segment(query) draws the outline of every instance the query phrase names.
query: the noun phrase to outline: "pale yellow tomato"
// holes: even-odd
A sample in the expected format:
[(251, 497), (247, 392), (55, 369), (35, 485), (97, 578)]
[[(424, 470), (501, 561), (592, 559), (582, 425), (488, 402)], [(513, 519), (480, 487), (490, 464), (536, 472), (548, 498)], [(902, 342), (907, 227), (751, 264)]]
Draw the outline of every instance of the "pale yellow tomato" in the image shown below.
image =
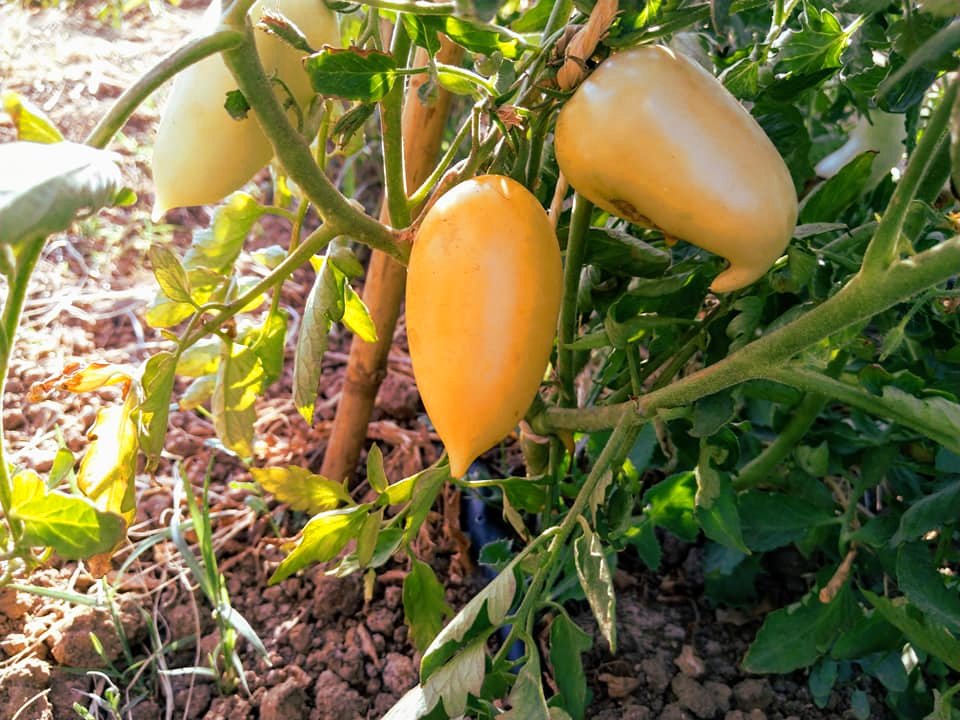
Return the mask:
[(531, 404), (545, 372), (553, 342), (561, 294), (561, 263), (557, 241), (544, 209), (528, 190), (508, 177), (484, 175), (459, 184), (443, 196), (427, 213), (417, 235), (409, 262), (406, 295), (406, 325), (415, 378), (428, 414), (447, 450), (453, 477), (462, 476), (476, 457), (512, 431)]
[(797, 219), (797, 196), (785, 163), (758, 123), (711, 74), (682, 54), (663, 46), (644, 46), (610, 56), (584, 82), (559, 112), (555, 136), (557, 163), (573, 188), (600, 207), (633, 223), (660, 228), (665, 234), (694, 244), (727, 259), (731, 265), (715, 279), (711, 287), (717, 293), (740, 289), (761, 277), (786, 248)]
[[(154, 218), (158, 219), (169, 208), (214, 203), (241, 187), (270, 160), (273, 150), (251, 111), (245, 119), (234, 121), (224, 108), (227, 92), (236, 89), (236, 83), (220, 56), (215, 55), (196, 63), (177, 76), (159, 124), (153, 154), (153, 174), (155, 186)], [(250, 17), (256, 23), (265, 8), (280, 11), (303, 31), (312, 47), (338, 43), (339, 35), (336, 17), (321, 0), (259, 0), (251, 7)], [(257, 50), (266, 73), (283, 81), (301, 107), (311, 98), (312, 88), (301, 61), (304, 54), (275, 37), (255, 30)], [(221, 13), (221, 0), (213, 0), (202, 20), (202, 35), (215, 29)], [(276, 90), (280, 99), (285, 100), (283, 90)]]

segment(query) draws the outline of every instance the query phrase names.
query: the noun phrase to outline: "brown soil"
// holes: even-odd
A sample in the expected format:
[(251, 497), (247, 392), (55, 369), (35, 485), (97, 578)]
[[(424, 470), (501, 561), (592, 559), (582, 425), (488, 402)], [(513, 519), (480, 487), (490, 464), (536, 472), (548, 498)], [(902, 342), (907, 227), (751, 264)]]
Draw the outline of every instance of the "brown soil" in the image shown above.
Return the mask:
[[(247, 492), (230, 484), (251, 479), (243, 465), (220, 453), (214, 465), (210, 496), (216, 552), (235, 608), (249, 621), (266, 646), (268, 658), (259, 658), (247, 643), (240, 644), (247, 688), (226, 692), (191, 667), (203, 667), (219, 639), (210, 609), (169, 538), (151, 544), (183, 508), (173, 505), (175, 481), (167, 464), (158, 475), (138, 478), (138, 520), (105, 581), (94, 581), (82, 565), (58, 562), (19, 581), (34, 587), (82, 596), (97, 607), (10, 589), (0, 592), (0, 720), (75, 719), (75, 702), (97, 718), (113, 717), (111, 703), (124, 719), (186, 718), (279, 720), (380, 717), (417, 679), (418, 656), (408, 640), (401, 604), (402, 563), (380, 574), (367, 601), (359, 578), (333, 579), (317, 567), (271, 588), (265, 582), (284, 554), (272, 523), (291, 536), (305, 519), (273, 503), (268, 514), (254, 510)], [(34, 279), (7, 386), (4, 419), (13, 462), (43, 471), (50, 468), (61, 432), (67, 446), (79, 454), (99, 406), (118, 400), (115, 390), (80, 396), (58, 395), (31, 405), (24, 400), (29, 387), (75, 360), (138, 363), (166, 342), (143, 321), (143, 311), (155, 292), (144, 255), (152, 241), (188, 244), (191, 230), (209, 219), (203, 210), (171, 212), (165, 225), (150, 224), (149, 149), (159, 101), (152, 99), (135, 116), (112, 147), (122, 154), (127, 180), (141, 198), (134, 208), (107, 211), (50, 242)], [(825, 710), (814, 707), (803, 677), (748, 678), (738, 666), (761, 615), (710, 607), (703, 601), (700, 550), (666, 539), (665, 570), (656, 576), (625, 560), (617, 574), (621, 649), (611, 657), (598, 636), (588, 659), (592, 717), (646, 719), (804, 720), (849, 717), (849, 688), (836, 692)], [(41, 9), (0, 6), (0, 79), (47, 111), (69, 139), (80, 141), (123, 88), (182, 38), (201, 11), (196, 7), (172, 8), (159, 2), (156, 14), (143, 4), (115, 28), (96, 18), (97, 4)], [(318, 468), (342, 383), (347, 337), (336, 333), (327, 354), (317, 423), (309, 428), (292, 408), (289, 371), (258, 405), (258, 463)], [(402, 477), (437, 459), (438, 446), (424, 424), (401, 329), (369, 435), (384, 451), (389, 477)], [(483, 582), (465, 551), (458, 523), (458, 499), (451, 494), (429, 521), (418, 548), (446, 582), (449, 602), (460, 606)], [(198, 484), (213, 450), (205, 441), (215, 436), (210, 422), (198, 413), (173, 413), (166, 450), (184, 459), (183, 470)], [(283, 302), (299, 316), (313, 276), (302, 269), (284, 287)], [(254, 243), (266, 246), (283, 238), (281, 221), (266, 222)], [(594, 624), (585, 606), (577, 617), (586, 629)], [(13, 128), (0, 124), (0, 142), (13, 139)], [(886, 717), (880, 703), (872, 700), (874, 718)]]

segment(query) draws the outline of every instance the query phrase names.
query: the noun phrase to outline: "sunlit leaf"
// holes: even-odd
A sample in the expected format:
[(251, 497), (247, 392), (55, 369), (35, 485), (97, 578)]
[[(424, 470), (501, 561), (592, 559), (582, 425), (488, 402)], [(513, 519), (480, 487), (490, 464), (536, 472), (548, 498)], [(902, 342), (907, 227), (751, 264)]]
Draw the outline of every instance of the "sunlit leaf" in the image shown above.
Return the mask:
[(230, 348), (224, 348), (217, 374), (216, 384), (212, 398), (213, 425), (223, 445), (244, 459), (252, 456), (253, 426), (256, 416), (254, 404), (263, 387), (264, 373), (260, 360), (251, 348), (233, 342)]
[(45, 113), (26, 98), (13, 91), (3, 91), (2, 96), (3, 111), (9, 116), (17, 130), (17, 139), (21, 141), (43, 143), (55, 143), (63, 141), (64, 137)]
[(271, 585), (282, 581), (296, 572), (312, 564), (331, 560), (343, 549), (347, 542), (355, 537), (367, 515), (368, 506), (362, 505), (319, 513), (313, 517), (303, 529), (295, 547), (280, 564), (270, 579)]
[(99, 410), (96, 422), (88, 436), (92, 441), (85, 453), (78, 472), (77, 485), (81, 492), (95, 503), (98, 509), (121, 516), (129, 527), (135, 516), (135, 478), (139, 445), (137, 427), (133, 417), (136, 406), (136, 398), (131, 394), (122, 405), (113, 405)]
[(307, 57), (304, 62), (304, 67), (310, 77), (313, 89), (320, 94), (352, 100), (375, 102), (380, 100), (387, 95), (399, 77), (397, 61), (391, 55), (375, 51), (363, 51), (355, 48), (347, 49), (324, 48), (320, 51)]
[(296, 466), (286, 467), (251, 468), (250, 471), (255, 481), (259, 483), (263, 489), (275, 495), (277, 499), (290, 505), (292, 509), (313, 515), (323, 511), (334, 509), (342, 503), (352, 504), (352, 499), (343, 486), (324, 477), (310, 472), (304, 468)]
[(186, 271), (176, 254), (164, 246), (154, 244), (148, 251), (148, 255), (154, 274), (162, 292), (172, 301), (183, 303), (191, 303), (192, 296), (189, 279)]
[(342, 320), (345, 326), (366, 342), (374, 342), (378, 339), (376, 327), (364, 302), (348, 283), (344, 283), (344, 295), (345, 305)]
[(329, 342), (329, 333), (333, 323), (341, 319), (345, 310), (344, 291), (345, 277), (332, 263), (324, 261), (316, 276), (314, 284), (307, 299), (300, 326), (295, 355), (293, 379), (293, 392), (295, 405), (308, 424), (312, 424), (315, 405), (322, 368), (322, 358)]
[(122, 186), (122, 181), (114, 153), (68, 142), (49, 144), (26, 142), (0, 143), (0, 244), (15, 243), (26, 240), (36, 240), (67, 228), (80, 210), (94, 211), (111, 204)]
[(486, 653), (484, 639), (476, 639), (423, 682), (423, 690), (427, 707), (434, 708), (438, 701), (442, 701), (444, 710), (449, 718), (461, 717), (465, 713), (468, 694), (479, 696), (485, 674)]
[(203, 267), (221, 273), (229, 271), (233, 266), (242, 250), (243, 244), (253, 225), (266, 211), (252, 196), (243, 192), (236, 192), (227, 198), (215, 211), (209, 228), (197, 231), (194, 235), (191, 245), (185, 254), (183, 263), (186, 268), (190, 269)]
[(117, 514), (99, 511), (87, 498), (68, 495), (59, 491), (47, 492), (43, 480), (30, 470), (23, 470), (13, 477), (10, 516), (23, 523), (23, 541), (30, 545), (51, 547), (63, 558), (72, 560), (86, 558), (109, 551), (122, 540), (125, 525), (123, 519)]
[(143, 396), (139, 406), (140, 446), (146, 456), (146, 470), (151, 471), (156, 468), (164, 444), (177, 362), (176, 358), (171, 352), (161, 351), (149, 358), (145, 364), (141, 379), (141, 388)]
[(403, 603), (405, 618), (414, 645), (421, 653), (427, 648), (442, 628), (444, 619), (453, 616), (453, 610), (446, 601), (444, 587), (437, 579), (431, 566), (413, 557), (410, 571), (404, 579), (403, 588)]

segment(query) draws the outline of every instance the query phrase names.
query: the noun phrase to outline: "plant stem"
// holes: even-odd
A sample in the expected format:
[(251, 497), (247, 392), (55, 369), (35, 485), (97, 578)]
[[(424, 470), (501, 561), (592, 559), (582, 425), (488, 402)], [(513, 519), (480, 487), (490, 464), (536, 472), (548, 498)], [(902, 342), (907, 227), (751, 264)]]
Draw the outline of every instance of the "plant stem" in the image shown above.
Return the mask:
[(452, 15), (456, 10), (456, 6), (451, 3), (436, 3), (417, 0), (358, 0), (360, 4), (380, 9), (402, 13), (409, 13), (417, 15)]
[[(381, 140), (384, 170), (386, 200), (391, 224), (399, 229), (410, 225), (410, 213), (407, 201), (402, 126), (404, 83), (398, 81), (380, 103), (381, 133)], [(395, 24), (391, 52), (398, 61), (406, 61), (411, 45), (411, 41), (401, 22)]]
[(793, 365), (771, 369), (764, 373), (764, 377), (805, 391), (821, 393), (831, 398), (874, 415), (891, 419), (898, 423), (922, 433), (928, 437), (954, 452), (960, 452), (960, 439), (951, 433), (948, 426), (932, 413), (918, 414), (903, 412), (904, 408), (886, 401), (883, 397), (872, 394), (865, 389), (831, 377), (818, 371)]
[[(588, 432), (613, 427), (627, 408), (632, 412), (637, 422), (644, 422), (661, 409), (680, 406), (750, 379), (772, 378), (789, 385), (789, 371), (781, 369), (784, 364), (802, 350), (853, 324), (864, 320), (924, 290), (947, 280), (960, 271), (960, 235), (918, 255), (899, 261), (878, 277), (855, 276), (846, 286), (819, 306), (777, 330), (760, 338), (718, 362), (635, 400), (613, 405), (582, 409), (549, 407), (536, 427), (552, 430), (580, 430)], [(814, 392), (822, 392), (829, 396), (836, 382), (824, 382), (822, 387), (799, 387)], [(878, 400), (870, 405), (875, 409), (886, 406)]]
[(398, 234), (353, 206), (336, 188), (315, 163), (307, 141), (291, 124), (276, 97), (257, 55), (251, 28), (247, 24), (245, 41), (225, 51), (223, 57), (271, 143), (275, 153), (290, 177), (306, 193), (334, 234), (345, 234), (374, 248), (385, 252), (403, 264), (409, 257), (409, 243)]
[(775, 468), (785, 459), (813, 425), (827, 401), (826, 397), (817, 392), (808, 392), (791, 412), (790, 418), (786, 425), (782, 428), (774, 441), (742, 469), (734, 482), (734, 488), (739, 491), (753, 488), (768, 481)]
[(558, 323), (557, 373), (560, 381), (560, 404), (564, 407), (574, 407), (576, 403), (574, 384), (574, 351), (567, 346), (575, 341), (578, 322), (577, 303), (581, 270), (585, 253), (586, 233), (589, 226), (593, 204), (580, 194), (575, 194), (567, 244), (565, 261), (563, 271), (563, 291)]
[(12, 518), (10, 512), (12, 505), (12, 482), (5, 453), (5, 433), (3, 429), (3, 400), (7, 376), (14, 342), (26, 297), (30, 277), (45, 245), (45, 238), (36, 238), (22, 242), (19, 254), (15, 267), (7, 278), (8, 284), (7, 293), (0, 316), (0, 332), (4, 333), (0, 341), (0, 505), (7, 520), (14, 538), (19, 537), (21, 530), (20, 523)]
[(85, 143), (93, 147), (104, 148), (126, 123), (142, 102), (169, 79), (186, 68), (214, 54), (236, 46), (243, 42), (244, 37), (242, 33), (234, 29), (223, 29), (206, 36), (191, 40), (162, 59), (145, 74), (133, 85), (123, 92), (86, 138)]
[(615, 424), (614, 430), (559, 527), (549, 529), (545, 532), (554, 533), (553, 539), (547, 551), (547, 557), (540, 563), (516, 613), (513, 627), (494, 659), (494, 666), (503, 660), (506, 652), (521, 631), (520, 627), (541, 601), (541, 592), (569, 537), (578, 524), (580, 517), (587, 507), (596, 488), (604, 477), (629, 451), (641, 427), (635, 424), (630, 412), (621, 410), (620, 417)]
[(324, 224), (312, 233), (266, 276), (248, 290), (245, 294), (229, 303), (213, 318), (204, 322), (193, 333), (187, 334), (180, 345), (181, 349), (188, 347), (220, 326), (239, 312), (255, 298), (262, 293), (281, 284), (285, 279), (324, 247), (339, 233), (332, 224)]
[(433, 189), (441, 179), (453, 162), (459, 147), (470, 134), (472, 122), (472, 118), (468, 117), (461, 126), (455, 137), (451, 141), (447, 151), (427, 179), (423, 181), (419, 187), (408, 199), (411, 214), (417, 213)]
[(938, 161), (937, 148), (941, 145), (942, 136), (949, 131), (949, 122), (954, 99), (957, 94), (958, 82), (952, 82), (946, 88), (940, 102), (930, 117), (923, 134), (887, 207), (877, 229), (866, 251), (860, 273), (869, 276), (882, 272), (896, 260), (902, 231), (908, 215), (909, 207), (930, 170)]

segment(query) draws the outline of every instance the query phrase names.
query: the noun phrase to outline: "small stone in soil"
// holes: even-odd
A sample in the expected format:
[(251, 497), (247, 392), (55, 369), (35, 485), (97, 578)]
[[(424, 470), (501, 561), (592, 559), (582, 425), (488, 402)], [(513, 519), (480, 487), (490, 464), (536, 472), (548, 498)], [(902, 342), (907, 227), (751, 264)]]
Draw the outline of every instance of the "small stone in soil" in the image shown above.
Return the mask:
[(717, 703), (712, 693), (694, 679), (682, 674), (677, 674), (671, 683), (671, 687), (680, 705), (691, 711), (698, 717), (704, 720), (712, 718), (717, 711)]
[(771, 704), (774, 698), (773, 691), (768, 680), (749, 678), (736, 684), (733, 688), (733, 694), (738, 708), (747, 711), (755, 709), (764, 710)]
[(641, 666), (646, 678), (646, 685), (657, 694), (664, 692), (671, 682), (672, 675), (660, 661), (654, 658), (647, 658), (641, 661)]
[(269, 689), (264, 695), (260, 705), (260, 720), (286, 720), (306, 716), (307, 695), (293, 677)]

